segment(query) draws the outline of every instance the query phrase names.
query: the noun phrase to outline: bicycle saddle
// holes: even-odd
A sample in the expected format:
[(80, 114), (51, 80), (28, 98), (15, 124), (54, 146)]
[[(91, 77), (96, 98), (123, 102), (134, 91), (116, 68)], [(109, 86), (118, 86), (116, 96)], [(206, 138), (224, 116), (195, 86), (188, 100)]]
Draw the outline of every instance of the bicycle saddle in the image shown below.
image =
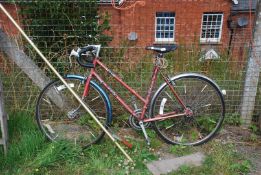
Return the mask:
[(176, 50), (177, 49), (177, 45), (161, 45), (159, 46), (148, 46), (147, 45), (146, 50), (151, 50), (155, 51), (159, 53), (165, 53)]

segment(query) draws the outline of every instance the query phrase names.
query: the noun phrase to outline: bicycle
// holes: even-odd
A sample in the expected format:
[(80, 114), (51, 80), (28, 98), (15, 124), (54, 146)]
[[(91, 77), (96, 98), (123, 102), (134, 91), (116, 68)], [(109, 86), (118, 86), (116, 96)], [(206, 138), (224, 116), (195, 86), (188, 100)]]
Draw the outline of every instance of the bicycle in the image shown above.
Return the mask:
[[(212, 80), (206, 76), (195, 73), (185, 73), (170, 77), (164, 74), (161, 69), (166, 66), (163, 54), (176, 50), (177, 45), (163, 46), (150, 46), (145, 49), (157, 52), (154, 62), (151, 81), (147, 91), (146, 97), (143, 97), (128, 85), (116, 74), (102, 63), (99, 56), (101, 45), (90, 45), (72, 51), (69, 57), (75, 56), (79, 64), (84, 67), (90, 69), (89, 76), (71, 75), (64, 76), (70, 87), (81, 96), (83, 100), (106, 128), (110, 128), (112, 121), (112, 107), (110, 99), (104, 88), (117, 99), (122, 106), (130, 113), (129, 122), (131, 127), (142, 131), (147, 142), (149, 145), (150, 141), (146, 129), (151, 125), (158, 135), (166, 142), (170, 144), (176, 144), (196, 146), (207, 142), (215, 135), (221, 126), (224, 119), (225, 111), (225, 104), (222, 92), (217, 84)], [(38, 98), (36, 108), (36, 120), (41, 131), (45, 134), (48, 139), (53, 141), (61, 139), (65, 139), (70, 140), (85, 147), (98, 142), (102, 139), (105, 133), (92, 119), (79, 103), (74, 98), (66, 87), (60, 80), (55, 80), (50, 83), (43, 89)], [(131, 94), (143, 104), (142, 108), (138, 108), (135, 100), (132, 107), (100, 77), (96, 70), (98, 66), (104, 70), (126, 89)], [(160, 75), (164, 81), (152, 96), (153, 89), (158, 75)]]

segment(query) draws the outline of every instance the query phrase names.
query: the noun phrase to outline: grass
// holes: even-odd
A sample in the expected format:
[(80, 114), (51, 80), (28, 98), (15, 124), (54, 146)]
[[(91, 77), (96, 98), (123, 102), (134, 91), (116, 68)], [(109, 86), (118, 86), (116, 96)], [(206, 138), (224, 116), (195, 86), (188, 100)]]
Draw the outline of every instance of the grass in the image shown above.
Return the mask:
[(245, 174), (250, 171), (251, 166), (250, 162), (243, 157), (236, 151), (233, 145), (222, 144), (218, 142), (211, 142), (201, 147), (196, 147), (174, 146), (164, 145), (158, 138), (154, 131), (147, 131), (152, 141), (152, 149), (148, 148), (144, 141), (132, 141), (135, 147), (131, 150), (125, 149), (132, 158), (134, 159), (135, 163), (128, 163), (125, 158), (112, 142), (105, 138), (101, 144), (94, 145), (84, 150), (79, 147), (67, 142), (63, 141), (51, 143), (46, 140), (39, 131), (31, 115), (27, 113), (15, 113), (10, 116), (9, 124), (10, 144), (7, 157), (4, 157), (1, 149), (0, 154), (0, 170), (1, 174), (9, 175), (27, 175), (50, 174), (54, 175), (67, 174), (99, 174), (103, 175), (110, 174), (116, 175), (135, 174), (149, 175), (150, 173), (144, 163), (159, 159), (157, 156), (161, 148), (167, 146), (167, 152), (176, 156), (181, 156), (190, 154), (201, 149), (207, 156), (207, 157), (202, 167), (190, 167), (182, 166), (178, 171), (170, 174), (206, 174), (210, 175), (219, 174)]
[(9, 144), (8, 153), (6, 158), (3, 157), (3, 152), (1, 149), (0, 164), (0, 169), (6, 173), (4, 174), (12, 174), (14, 170), (18, 168), (19, 164), (23, 164), (26, 161), (31, 159), (37, 152), (42, 146), (44, 142), (44, 139), (41, 133), (40, 134), (33, 123), (32, 119), (29, 119), (30, 115), (23, 113), (18, 113), (14, 115), (10, 115), (10, 119), (8, 123), (9, 137)]
[(210, 142), (212, 143), (204, 147), (206, 149), (207, 155), (207, 156), (202, 166), (198, 167), (192, 167), (184, 166), (180, 167), (178, 171), (171, 173), (171, 175), (189, 175), (193, 174), (198, 175), (196, 174), (203, 175), (214, 175), (218, 174), (229, 175), (238, 175), (245, 174), (249, 173), (252, 166), (249, 160), (246, 160), (241, 154), (237, 152), (233, 144), (223, 144), (215, 142)]
[(155, 160), (157, 157), (151, 152), (145, 148), (146, 146), (144, 142), (135, 144), (134, 148), (131, 150), (127, 150), (130, 155), (134, 159), (136, 164), (131, 164), (125, 161), (125, 157), (120, 152), (110, 141), (105, 141), (101, 144), (95, 145), (84, 150), (70, 143), (63, 141), (51, 143), (45, 140), (33, 120), (33, 117), (25, 113), (19, 113), (14, 115), (10, 115), (9, 125), (10, 137), (10, 145), (7, 157), (4, 158), (2, 149), (0, 152), (0, 172), (7, 175), (12, 174), (26, 175), (29, 174), (122, 174), (138, 172), (145, 175), (151, 173), (145, 168), (144, 161), (148, 161)]
[(226, 114), (224, 120), (224, 124), (228, 125), (239, 126), (243, 123), (243, 122), (241, 118), (239, 113), (228, 113), (230, 114)]
[(174, 145), (170, 147), (170, 151), (171, 153), (176, 155), (179, 156), (183, 156), (191, 154), (196, 150), (194, 149), (195, 147), (188, 146), (178, 145)]

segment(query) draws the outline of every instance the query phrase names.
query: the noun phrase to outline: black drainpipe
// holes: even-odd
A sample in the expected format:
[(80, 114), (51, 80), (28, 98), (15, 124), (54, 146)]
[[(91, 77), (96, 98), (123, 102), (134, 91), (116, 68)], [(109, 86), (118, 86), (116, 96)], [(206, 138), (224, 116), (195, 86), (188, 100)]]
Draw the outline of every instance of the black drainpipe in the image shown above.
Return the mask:
[(230, 55), (231, 51), (231, 47), (233, 39), (234, 32), (236, 27), (236, 24), (233, 23), (232, 16), (235, 16), (237, 13), (234, 12), (235, 13), (231, 12), (233, 13), (230, 13), (229, 18), (228, 16), (227, 24), (230, 31), (230, 37), (229, 41), (228, 50), (227, 54)]

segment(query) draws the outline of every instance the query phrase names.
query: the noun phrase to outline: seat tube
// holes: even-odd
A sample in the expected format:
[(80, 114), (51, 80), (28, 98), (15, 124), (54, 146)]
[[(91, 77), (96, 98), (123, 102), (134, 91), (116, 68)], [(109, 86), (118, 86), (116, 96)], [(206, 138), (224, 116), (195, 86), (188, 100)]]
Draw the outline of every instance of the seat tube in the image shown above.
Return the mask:
[(148, 90), (146, 98), (143, 109), (142, 110), (141, 119), (142, 121), (145, 117), (145, 115), (149, 102), (149, 101), (151, 97), (151, 95), (153, 88), (155, 85), (158, 73), (160, 68), (159, 67), (155, 65), (153, 72), (153, 73), (149, 89)]

